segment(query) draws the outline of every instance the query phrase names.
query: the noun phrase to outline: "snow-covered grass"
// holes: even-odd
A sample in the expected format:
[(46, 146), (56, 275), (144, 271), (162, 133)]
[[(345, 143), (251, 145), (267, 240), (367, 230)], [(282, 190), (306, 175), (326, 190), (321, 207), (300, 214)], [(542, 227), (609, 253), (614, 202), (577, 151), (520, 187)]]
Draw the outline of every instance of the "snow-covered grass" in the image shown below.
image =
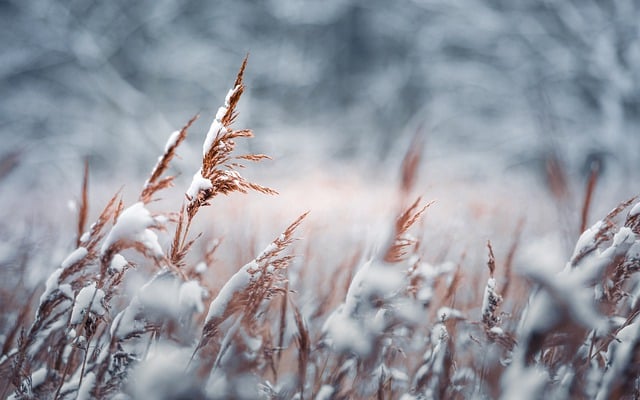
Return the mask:
[[(490, 216), (505, 215), (507, 234), (493, 236), (481, 256), (466, 248), (461, 239), (449, 236), (438, 222), (422, 223), (437, 206), (464, 215), (455, 203), (434, 204), (413, 198), (420, 153), (414, 145), (406, 155), (398, 188), (380, 203), (352, 205), (346, 213), (358, 210), (370, 223), (364, 229), (338, 210), (349, 186), (323, 187), (315, 192), (303, 185), (319, 186), (316, 179), (301, 183), (304, 195), (330, 205), (307, 214), (295, 198), (283, 193), (283, 206), (266, 227), (253, 220), (245, 200), (224, 208), (219, 206), (219, 194), (237, 196), (251, 191), (272, 196), (276, 191), (249, 181), (239, 172), (243, 162), (265, 160), (262, 154), (235, 155), (235, 139), (252, 137), (251, 131), (232, 128), (243, 89), (244, 64), (206, 136), (201, 164), (179, 198), (159, 198), (175, 181), (165, 173), (194, 120), (172, 134), (136, 200), (126, 205), (120, 192), (111, 198), (93, 224), (86, 228), (88, 202), (86, 179), (78, 212), (77, 232), (67, 233), (75, 245), (32, 294), (4, 284), (2, 311), (10, 317), (0, 326), (2, 398), (21, 399), (214, 399), (241, 398), (308, 399), (589, 398), (638, 397), (640, 286), (640, 203), (624, 202), (574, 240), (574, 249), (560, 262), (545, 239), (522, 235), (523, 225), (500, 206)], [(467, 234), (474, 235), (474, 218), (462, 216)], [(221, 232), (220, 224), (230, 225), (222, 241), (209, 231)], [(266, 229), (273, 241), (261, 241)], [(526, 205), (523, 216), (535, 215)], [(485, 215), (485, 204), (474, 211)]]

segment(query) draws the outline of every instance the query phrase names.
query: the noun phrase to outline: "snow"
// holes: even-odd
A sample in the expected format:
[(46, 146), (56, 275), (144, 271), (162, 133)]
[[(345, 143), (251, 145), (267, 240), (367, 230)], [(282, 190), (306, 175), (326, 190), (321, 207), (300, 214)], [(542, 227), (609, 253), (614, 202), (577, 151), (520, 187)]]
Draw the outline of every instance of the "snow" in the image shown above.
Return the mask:
[(325, 384), (320, 389), (317, 394), (315, 398), (315, 400), (330, 400), (332, 397), (335, 390), (333, 386)]
[(491, 328), (490, 331), (491, 332), (500, 336), (504, 335), (504, 332), (502, 328), (495, 326)]
[(182, 284), (179, 291), (179, 302), (182, 313), (185, 313), (194, 310), (199, 313), (204, 310), (203, 298), (206, 294), (205, 288), (204, 290), (197, 281), (189, 281)]
[(263, 341), (261, 337), (254, 337), (248, 334), (245, 329), (240, 329), (240, 336), (242, 339), (245, 347), (244, 356), (248, 359), (254, 360), (258, 354), (263, 345)]
[(122, 272), (123, 269), (128, 265), (128, 261), (120, 254), (118, 252), (112, 259), (110, 265), (109, 270), (114, 273)]
[(604, 400), (610, 397), (611, 386), (615, 380), (625, 375), (640, 333), (640, 322), (635, 322), (621, 329), (616, 336), (616, 340), (611, 341), (607, 351), (608, 367), (604, 375), (602, 384), (596, 398), (598, 400)]
[(619, 230), (614, 236), (613, 241), (613, 246), (618, 247), (624, 244), (632, 245), (636, 239), (634, 232), (628, 227), (623, 226)]
[(632, 208), (629, 213), (629, 217), (634, 217), (639, 214), (640, 214), (640, 202), (637, 202)]
[(96, 283), (94, 282), (81, 289), (76, 297), (73, 308), (70, 321), (72, 325), (81, 323), (87, 310), (97, 315), (104, 315), (106, 311), (102, 304), (104, 299), (105, 293), (100, 289), (96, 289)]
[(78, 247), (78, 248), (68, 255), (66, 259), (61, 263), (61, 268), (66, 269), (80, 261), (87, 256), (88, 252), (86, 248), (84, 247)]
[(437, 315), (440, 320), (441, 321), (445, 321), (451, 319), (461, 319), (464, 317), (461, 311), (448, 307), (442, 307), (437, 310)]
[(215, 139), (220, 132), (226, 132), (226, 129), (222, 123), (218, 118), (218, 115), (222, 109), (222, 117), (227, 109), (220, 108), (214, 120), (211, 125), (203, 143), (203, 158), (208, 153), (212, 146)]
[[(594, 289), (597, 294), (603, 292), (602, 281), (602, 274), (615, 257), (622, 256), (632, 249), (636, 242), (636, 235), (628, 227), (621, 227), (615, 234), (610, 246), (603, 251), (597, 250), (592, 257), (581, 260), (577, 268), (568, 267), (556, 274), (543, 269), (527, 271), (527, 275), (543, 285), (544, 291), (533, 298), (523, 324), (529, 332), (546, 331), (558, 323), (560, 318), (568, 317), (584, 327), (599, 330), (606, 329), (607, 322), (594, 307)], [(583, 233), (579, 239), (572, 257), (574, 259), (585, 250), (594, 245), (595, 241), (595, 235), (603, 222), (599, 222)], [(592, 282), (597, 282), (595, 289)]]
[(190, 186), (186, 192), (186, 195), (189, 200), (196, 198), (199, 192), (205, 190), (209, 189), (213, 187), (212, 183), (209, 179), (202, 177), (202, 172), (200, 168), (194, 175)]
[(196, 273), (201, 274), (205, 273), (207, 270), (207, 264), (204, 262), (200, 262), (196, 265), (195, 269)]
[(499, 302), (501, 301), (501, 297), (496, 291), (496, 280), (492, 277), (490, 277), (487, 282), (484, 293), (482, 305), (482, 317), (485, 322), (491, 325), (497, 321), (490, 321), (493, 317), (494, 312), (492, 309), (491, 299), (492, 300)]
[(33, 388), (34, 387), (36, 387), (44, 383), (46, 379), (47, 374), (47, 370), (44, 366), (36, 371), (31, 375), (31, 380)]
[(170, 135), (165, 145), (164, 152), (165, 153), (167, 153), (171, 147), (175, 146), (176, 143), (179, 137), (181, 132), (180, 130), (176, 130)]
[[(44, 383), (46, 379), (48, 371), (47, 371), (46, 367), (42, 367), (31, 374), (29, 378), (22, 382), (22, 387), (27, 387), (36, 388)], [(7, 396), (7, 400), (17, 400), (25, 397), (18, 396), (14, 393), (8, 397)], [(31, 383), (29, 385), (28, 379)]]
[(91, 396), (91, 391), (95, 385), (96, 378), (94, 372), (88, 372), (84, 377), (81, 385), (78, 389), (78, 393), (76, 399), (77, 400), (88, 400), (93, 399), (92, 394)]
[(251, 275), (249, 271), (258, 268), (254, 260), (244, 266), (227, 281), (213, 301), (210, 304), (205, 322), (205, 324), (215, 318), (221, 318), (227, 308), (235, 293), (245, 290), (251, 281)]
[(130, 378), (129, 390), (134, 399), (167, 399), (190, 398), (203, 398), (198, 393), (192, 377), (185, 373), (184, 366), (188, 363), (190, 356), (190, 349), (179, 347), (167, 342), (161, 341), (151, 347), (145, 360), (137, 365)]
[(152, 279), (141, 287), (125, 309), (118, 313), (111, 324), (110, 333), (112, 337), (122, 338), (142, 329), (147, 322), (158, 322), (168, 318), (175, 318), (188, 317), (194, 312), (200, 312), (204, 311), (203, 299), (207, 293), (197, 281), (183, 282), (171, 273), (166, 271), (160, 271)]
[[(322, 329), (326, 341), (335, 351), (343, 353), (355, 353), (362, 356), (366, 356), (371, 352), (372, 338), (380, 335), (386, 326), (387, 310), (377, 306), (373, 300), (385, 299), (385, 301), (391, 301), (401, 288), (406, 286), (406, 274), (387, 265), (381, 264), (375, 264), (370, 260), (363, 265), (356, 273), (349, 287), (345, 300), (329, 317), (325, 322)], [(413, 308), (403, 304), (406, 313), (398, 312), (397, 316), (402, 316), (408, 319), (412, 318)]]
[(83, 233), (80, 238), (80, 242), (84, 243), (88, 242), (88, 241), (90, 237), (90, 233), (91, 232), (87, 231)]
[(239, 88), (237, 85), (234, 89), (229, 90), (225, 98), (224, 106), (219, 107), (216, 113), (215, 119), (213, 121), (205, 138), (203, 145), (203, 158), (208, 153), (215, 139), (220, 132), (227, 132), (227, 128), (222, 124), (222, 119), (227, 112), (230, 105), (230, 100), (231, 98)]
[(345, 304), (349, 312), (355, 312), (361, 302), (377, 296), (388, 297), (394, 294), (403, 287), (405, 280), (405, 274), (388, 266), (382, 265), (374, 265), (372, 261), (368, 261), (360, 268), (354, 277), (347, 293)]
[(536, 366), (525, 367), (520, 360), (510, 366), (507, 370), (502, 379), (502, 394), (500, 399), (507, 400), (513, 399), (532, 400), (543, 398), (542, 393), (545, 385), (550, 379), (548, 372), (543, 369)]
[(132, 241), (142, 243), (155, 257), (163, 257), (163, 252), (158, 240), (157, 235), (150, 228), (158, 223), (151, 215), (142, 202), (137, 202), (123, 211), (105, 239), (100, 252), (103, 254), (112, 246), (119, 241)]
[(88, 253), (86, 248), (82, 247), (79, 247), (68, 255), (66, 259), (61, 263), (61, 267), (56, 269), (48, 278), (45, 285), (45, 290), (40, 299), (40, 304), (43, 304), (57, 289), (65, 296), (70, 299), (73, 297), (71, 286), (68, 284), (60, 284), (60, 277), (63, 271), (76, 263), (86, 257)]
[(553, 274), (559, 272), (566, 264), (566, 251), (563, 247), (561, 238), (557, 235), (553, 234), (548, 234), (540, 237), (532, 238), (529, 241), (522, 243), (522, 250), (520, 250), (520, 255), (522, 262), (515, 266), (518, 272), (523, 274), (536, 273), (543, 271), (547, 274)]
[(270, 243), (260, 254), (256, 259), (259, 260), (263, 259), (269, 255), (274, 252), (278, 249), (278, 245), (275, 243)]
[(58, 290), (68, 298), (72, 298), (72, 292), (70, 284), (64, 284), (60, 285), (59, 282), (60, 277), (63, 271), (63, 268), (58, 268), (47, 279), (44, 293), (40, 296), (40, 304), (43, 304), (49, 297), (53, 293)]
[(137, 298), (134, 298), (128, 307), (117, 314), (113, 320), (110, 327), (110, 336), (120, 339), (125, 337), (134, 332), (142, 328), (143, 324), (135, 320), (136, 311), (138, 303), (137, 302)]
[(180, 306), (178, 300), (178, 295), (180, 282), (176, 277), (169, 273), (165, 272), (161, 272), (157, 274), (139, 290), (137, 296), (140, 305), (144, 311), (154, 314), (169, 316), (177, 316), (180, 311)]
[(228, 108), (230, 104), (231, 97), (239, 90), (240, 86), (239, 85), (233, 88), (228, 91), (225, 97), (225, 108)]
[(570, 260), (574, 260), (578, 256), (595, 244), (597, 234), (603, 225), (603, 221), (597, 221), (595, 224), (583, 232), (576, 243), (575, 249), (573, 254)]
[(340, 353), (354, 353), (365, 356), (369, 354), (372, 342), (363, 323), (348, 313), (346, 306), (342, 303), (330, 316), (325, 322), (323, 326), (322, 331), (326, 336), (328, 342), (334, 350)]
[(396, 368), (391, 368), (387, 367), (383, 362), (373, 371), (373, 375), (378, 381), (382, 377), (391, 377), (394, 381), (409, 382), (409, 376), (404, 372)]

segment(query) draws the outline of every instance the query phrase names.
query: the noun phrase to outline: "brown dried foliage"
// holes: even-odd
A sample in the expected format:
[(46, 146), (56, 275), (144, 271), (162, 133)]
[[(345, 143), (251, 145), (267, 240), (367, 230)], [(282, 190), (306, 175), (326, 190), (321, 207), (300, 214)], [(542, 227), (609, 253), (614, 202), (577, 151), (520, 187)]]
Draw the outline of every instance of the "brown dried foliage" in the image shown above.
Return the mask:
[(413, 189), (418, 178), (419, 169), (422, 159), (424, 143), (422, 128), (419, 128), (416, 132), (404, 157), (402, 162), (401, 173), (401, 191), (404, 196), (408, 195)]
[(407, 253), (409, 247), (417, 244), (417, 241), (407, 235), (408, 230), (415, 224), (426, 210), (433, 202), (428, 203), (420, 208), (421, 199), (420, 197), (404, 211), (398, 217), (395, 224), (391, 243), (388, 247), (383, 256), (383, 260), (389, 263), (396, 263), (404, 259)]
[(226, 111), (220, 121), (221, 125), (211, 145), (204, 155), (200, 172), (202, 177), (212, 182), (210, 188), (200, 190), (194, 198), (188, 198), (187, 213), (190, 222), (200, 207), (208, 205), (211, 199), (220, 194), (226, 195), (235, 192), (246, 193), (250, 190), (266, 194), (278, 194), (275, 190), (248, 181), (238, 173), (237, 169), (244, 166), (237, 161), (243, 160), (252, 161), (261, 161), (270, 157), (260, 154), (253, 154), (237, 156), (232, 156), (235, 146), (235, 139), (253, 137), (253, 133), (248, 129), (235, 130), (231, 127), (237, 116), (236, 107), (244, 90), (243, 77), (247, 62), (247, 58), (245, 58), (237, 75), (231, 95), (228, 99), (228, 105), (225, 103)]
[(161, 190), (172, 186), (174, 177), (171, 176), (160, 179), (168, 168), (171, 161), (176, 154), (177, 149), (187, 137), (187, 132), (193, 123), (197, 120), (199, 116), (195, 114), (180, 131), (176, 139), (166, 150), (159, 159), (151, 172), (150, 176), (146, 182), (140, 196), (140, 200), (146, 204), (153, 200), (152, 199), (154, 194)]
[[(290, 255), (282, 255), (283, 251), (293, 242), (293, 235), (296, 229), (308, 214), (308, 212), (301, 215), (278, 236), (266, 250), (236, 274), (248, 273), (250, 278), (246, 285), (232, 288), (231, 298), (225, 303), (225, 308), (222, 313), (214, 316), (205, 322), (199, 344), (194, 352), (194, 356), (218, 336), (220, 326), (233, 315), (242, 312), (241, 319), (243, 327), (257, 328), (253, 325), (258, 311), (265, 300), (269, 300), (276, 295), (283, 295), (287, 292), (283, 287), (286, 277), (284, 273), (292, 258)], [(210, 353), (215, 358), (220, 350), (217, 342)], [(234, 275), (227, 284), (235, 284)], [(210, 367), (210, 364), (205, 363), (207, 371)]]

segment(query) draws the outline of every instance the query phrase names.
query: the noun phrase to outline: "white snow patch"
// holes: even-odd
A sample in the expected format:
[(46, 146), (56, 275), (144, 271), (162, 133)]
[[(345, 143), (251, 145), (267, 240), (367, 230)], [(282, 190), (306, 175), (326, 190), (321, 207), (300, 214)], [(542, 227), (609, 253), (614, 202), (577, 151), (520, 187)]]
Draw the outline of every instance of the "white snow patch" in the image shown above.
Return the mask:
[(66, 269), (75, 264), (87, 256), (88, 252), (86, 248), (84, 247), (78, 247), (78, 248), (68, 255), (66, 259), (61, 263), (61, 268)]
[(315, 400), (328, 400), (332, 398), (334, 391), (335, 393), (335, 389), (333, 386), (325, 384), (320, 389), (317, 394), (315, 398)]
[(91, 396), (91, 391), (95, 385), (96, 378), (94, 372), (88, 372), (84, 377), (81, 385), (78, 389), (78, 393), (76, 399), (77, 400), (88, 400), (93, 399), (92, 394)]
[(194, 199), (198, 194), (201, 191), (209, 189), (213, 187), (212, 183), (209, 179), (202, 177), (202, 172), (200, 168), (194, 175), (190, 186), (186, 192), (187, 199)]
[(464, 318), (464, 317), (461, 311), (448, 307), (442, 307), (438, 309), (437, 314), (438, 318), (442, 321), (445, 321), (451, 319), (460, 319)]
[(102, 304), (105, 296), (105, 293), (100, 289), (96, 289), (96, 283), (94, 282), (81, 289), (76, 297), (73, 308), (70, 321), (71, 324), (77, 324), (82, 322), (86, 309), (98, 315), (104, 315), (106, 311)]
[(109, 268), (111, 272), (115, 273), (120, 272), (128, 265), (128, 261), (120, 254), (118, 252), (112, 259)]
[(190, 376), (186, 374), (184, 368), (188, 364), (191, 353), (191, 349), (178, 347), (165, 342), (160, 342), (157, 346), (153, 346), (150, 350), (147, 358), (140, 363), (132, 372), (132, 376), (129, 380), (129, 389), (134, 399), (157, 399), (186, 398), (185, 395), (194, 384)]
[(121, 240), (127, 240), (141, 243), (157, 257), (163, 257), (163, 252), (156, 233), (148, 229), (158, 223), (151, 215), (142, 202), (137, 202), (123, 211), (107, 236), (101, 249), (101, 253), (105, 253), (112, 245)]
[(617, 247), (626, 244), (630, 247), (635, 241), (636, 237), (634, 233), (631, 228), (622, 226), (619, 230), (614, 236), (613, 242), (613, 246)]
[(490, 316), (492, 314), (490, 302), (490, 298), (493, 298), (500, 302), (501, 297), (496, 291), (496, 280), (492, 277), (490, 277), (487, 282), (484, 293), (482, 307), (482, 317), (484, 318), (485, 315)]
[(503, 336), (504, 334), (504, 332), (502, 328), (495, 326), (491, 328), (490, 331), (491, 332), (500, 336)]
[(211, 148), (216, 137), (217, 137), (220, 131), (226, 133), (226, 129), (222, 123), (219, 118), (222, 118), (226, 112), (226, 109), (221, 107), (218, 110), (216, 117), (210, 126), (209, 130), (205, 138), (203, 145), (203, 158), (208, 153)]
[(91, 232), (87, 231), (83, 233), (80, 238), (80, 242), (84, 243), (88, 242), (88, 241), (90, 237), (90, 233)]
[(206, 294), (205, 288), (204, 290), (197, 281), (189, 281), (182, 284), (179, 291), (179, 303), (183, 314), (188, 313), (194, 310), (199, 313), (204, 310), (203, 298)]
[(531, 400), (540, 399), (546, 383), (550, 381), (550, 377), (547, 371), (535, 366), (527, 368), (519, 362), (513, 364), (502, 377), (502, 396), (499, 398), (506, 400), (512, 399)]
[(597, 221), (595, 224), (583, 232), (576, 243), (575, 249), (573, 254), (570, 260), (573, 260), (579, 255), (595, 244), (597, 234), (602, 227), (603, 223), (602, 221)]
[(629, 249), (627, 252), (627, 258), (632, 260), (636, 260), (640, 259), (640, 241), (636, 241)]
[(610, 395), (611, 385), (618, 379), (623, 376), (633, 354), (633, 350), (640, 332), (640, 322), (635, 322), (621, 329), (616, 336), (616, 340), (611, 341), (607, 351), (608, 367), (604, 375), (602, 384), (596, 398), (598, 400), (606, 400)]
[(181, 130), (176, 130), (170, 135), (165, 145), (164, 152), (167, 153), (171, 147), (175, 146), (176, 143), (180, 135)]
[(227, 129), (222, 123), (222, 119), (227, 112), (230, 105), (230, 100), (232, 96), (236, 93), (240, 86), (239, 85), (228, 91), (226, 96), (224, 105), (218, 108), (215, 118), (210, 127), (203, 144), (203, 158), (208, 153), (215, 139), (220, 132), (225, 132), (226, 134)]
[(566, 257), (562, 242), (557, 235), (547, 235), (533, 239), (523, 244), (523, 248), (521, 252), (521, 257), (522, 261), (518, 268), (519, 272), (526, 274), (530, 272), (541, 272), (551, 274), (559, 272), (566, 265)]
[(373, 265), (370, 260), (361, 267), (354, 277), (350, 286), (346, 297), (345, 304), (349, 312), (354, 312), (361, 302), (377, 296), (390, 297), (403, 287), (406, 277), (404, 273), (385, 266)]
[(195, 268), (196, 273), (201, 274), (205, 273), (207, 270), (207, 265), (205, 262), (201, 262), (197, 264)]
[(223, 314), (235, 293), (242, 291), (251, 283), (251, 275), (248, 270), (257, 268), (257, 264), (253, 261), (244, 266), (228, 280), (226, 284), (222, 288), (214, 300), (210, 304), (207, 316), (205, 320), (205, 324), (215, 318), (220, 318)]
[(371, 341), (364, 326), (348, 312), (346, 306), (342, 303), (330, 316), (325, 322), (323, 326), (322, 331), (326, 336), (327, 341), (331, 344), (334, 349), (339, 352), (352, 352), (362, 355), (367, 355), (371, 349)]
[[(47, 370), (44, 366), (31, 374), (30, 378), (26, 379), (22, 382), (21, 386), (26, 387), (36, 388), (44, 383), (46, 379), (47, 374)], [(18, 397), (15, 392), (6, 398), (9, 400), (13, 400), (22, 399), (23, 396)], [(28, 383), (30, 379), (30, 384)]]
[(54, 291), (59, 290), (68, 298), (70, 299), (73, 297), (71, 287), (69, 284), (64, 284), (60, 285), (59, 280), (64, 268), (58, 268), (50, 275), (46, 282), (45, 292), (41, 295), (40, 300), (40, 304), (44, 303)]

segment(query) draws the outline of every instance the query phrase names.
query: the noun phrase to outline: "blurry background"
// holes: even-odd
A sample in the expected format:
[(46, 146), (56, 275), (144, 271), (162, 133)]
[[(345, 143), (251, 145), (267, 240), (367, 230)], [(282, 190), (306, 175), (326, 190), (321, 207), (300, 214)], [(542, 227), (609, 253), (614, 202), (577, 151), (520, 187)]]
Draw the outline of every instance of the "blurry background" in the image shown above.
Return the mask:
[(33, 171), (56, 175), (56, 179), (66, 179), (64, 170), (78, 166), (85, 155), (91, 156), (92, 170), (110, 174), (123, 171), (144, 173), (162, 148), (167, 135), (199, 111), (203, 114), (199, 130), (193, 130), (190, 142), (196, 150), (210, 118), (222, 100), (245, 53), (250, 53), (246, 95), (240, 109), (242, 126), (254, 128), (260, 140), (253, 144), (278, 153), (310, 152), (322, 158), (340, 159), (364, 156), (380, 161), (406, 145), (410, 136), (420, 128), (426, 137), (427, 154), (434, 160), (465, 158), (475, 169), (492, 167), (540, 170), (552, 154), (577, 175), (594, 156), (623, 176), (639, 167), (640, 75), (640, 3), (636, 0), (549, 1), (539, 0), (402, 1), (362, 0), (173, 1), (0, 0), (0, 132), (2, 156), (18, 152), (23, 166)]
[(385, 0), (350, 0), (180, 1), (0, 0), (0, 196), (7, 214), (12, 203), (28, 209), (26, 201), (62, 204), (79, 192), (84, 157), (89, 157), (93, 192), (103, 203), (123, 183), (139, 185), (159, 155), (170, 132), (181, 127), (193, 114), (202, 113), (175, 165), (185, 186), (198, 165), (202, 139), (244, 56), (250, 53), (246, 92), (240, 104), (238, 126), (252, 128), (258, 137), (241, 146), (274, 156), (274, 161), (252, 169), (249, 174), (277, 175), (291, 185), (321, 170), (325, 185), (331, 184), (331, 173), (350, 174), (364, 180), (396, 177), (404, 153), (416, 135), (422, 137), (423, 163), (418, 189), (430, 199), (433, 192), (452, 192), (446, 182), (484, 187), (482, 191), (463, 194), (491, 203), (499, 193), (485, 185), (501, 187), (501, 203), (518, 189), (524, 198), (535, 199), (544, 192), (573, 210), (580, 207), (589, 170), (598, 165), (602, 171), (596, 196), (610, 196), (599, 203), (605, 210), (638, 190), (640, 130), (640, 2), (636, 0), (551, 1), (547, 0), (420, 0), (393, 2)]

